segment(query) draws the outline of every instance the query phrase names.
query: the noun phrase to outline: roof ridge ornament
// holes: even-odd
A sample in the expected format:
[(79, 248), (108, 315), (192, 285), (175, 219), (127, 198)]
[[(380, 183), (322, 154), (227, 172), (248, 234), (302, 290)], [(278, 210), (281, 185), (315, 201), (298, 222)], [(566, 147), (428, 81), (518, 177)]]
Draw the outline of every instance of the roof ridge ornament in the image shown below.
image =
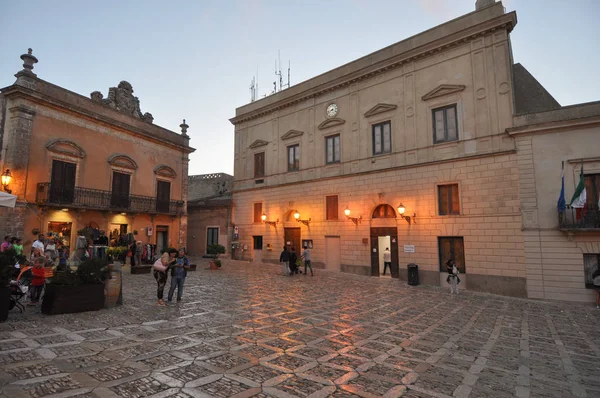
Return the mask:
[(121, 81), (118, 86), (109, 88), (108, 94), (108, 98), (103, 98), (103, 94), (99, 91), (95, 91), (90, 94), (91, 100), (114, 109), (122, 113), (144, 121), (151, 124), (153, 123), (153, 115), (147, 112), (142, 114), (140, 107), (140, 102), (138, 97), (133, 95), (134, 90), (131, 84), (126, 81)]
[(21, 60), (23, 60), (23, 69), (14, 76), (18, 78), (18, 77), (24, 75), (35, 77), (38, 76), (33, 72), (34, 64), (38, 62), (38, 59), (32, 55), (32, 48), (28, 48), (27, 54), (20, 55)]

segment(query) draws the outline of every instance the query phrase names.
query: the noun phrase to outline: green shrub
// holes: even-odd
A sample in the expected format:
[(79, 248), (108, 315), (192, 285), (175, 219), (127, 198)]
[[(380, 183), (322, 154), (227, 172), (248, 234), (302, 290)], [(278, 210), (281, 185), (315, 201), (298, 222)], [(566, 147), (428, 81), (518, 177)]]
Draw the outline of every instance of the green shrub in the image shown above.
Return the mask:
[(207, 247), (207, 253), (213, 255), (214, 255), (214, 259), (217, 260), (220, 254), (224, 254), (225, 252), (225, 248), (223, 245), (217, 244), (212, 244)]

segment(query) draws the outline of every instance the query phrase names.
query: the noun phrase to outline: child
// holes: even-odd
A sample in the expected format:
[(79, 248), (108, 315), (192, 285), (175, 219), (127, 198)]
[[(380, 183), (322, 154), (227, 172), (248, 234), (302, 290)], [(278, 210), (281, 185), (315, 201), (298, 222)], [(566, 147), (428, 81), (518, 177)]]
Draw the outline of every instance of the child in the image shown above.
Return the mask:
[(459, 294), (458, 285), (460, 282), (460, 280), (458, 276), (459, 272), (453, 259), (449, 259), (446, 264), (448, 275), (447, 279), (447, 283), (451, 284), (450, 285), (450, 288), (451, 294), (455, 292), (457, 294)]
[(40, 299), (41, 293), (44, 287), (45, 281), (45, 273), (44, 269), (45, 259), (44, 257), (36, 257), (34, 260), (34, 265), (32, 269), (32, 279), (29, 291), (30, 291), (30, 297), (31, 301), (27, 305), (36, 305)]
[(168, 294), (168, 302), (171, 302), (176, 286), (177, 288), (177, 303), (181, 302), (184, 282), (187, 275), (187, 271), (189, 270), (189, 261), (185, 254), (185, 249), (180, 247), (176, 260), (175, 264), (171, 270), (171, 285)]

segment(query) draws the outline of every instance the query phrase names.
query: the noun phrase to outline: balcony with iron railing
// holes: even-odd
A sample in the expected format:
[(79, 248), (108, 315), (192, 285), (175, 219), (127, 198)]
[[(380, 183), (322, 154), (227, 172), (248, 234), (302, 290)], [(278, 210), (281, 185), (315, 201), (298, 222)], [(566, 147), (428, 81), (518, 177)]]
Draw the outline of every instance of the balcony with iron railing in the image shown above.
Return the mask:
[(183, 213), (184, 205), (184, 201), (164, 200), (160, 200), (154, 197), (135, 195), (124, 195), (116, 192), (78, 187), (67, 187), (61, 186), (55, 187), (48, 183), (37, 183), (36, 202), (39, 206), (47, 206), (101, 210), (121, 212), (161, 214), (178, 215)]
[(561, 212), (561, 211), (558, 212), (559, 222), (559, 228), (561, 231), (600, 232), (600, 211), (598, 206), (591, 206), (584, 209), (577, 209), (568, 207), (565, 211)]

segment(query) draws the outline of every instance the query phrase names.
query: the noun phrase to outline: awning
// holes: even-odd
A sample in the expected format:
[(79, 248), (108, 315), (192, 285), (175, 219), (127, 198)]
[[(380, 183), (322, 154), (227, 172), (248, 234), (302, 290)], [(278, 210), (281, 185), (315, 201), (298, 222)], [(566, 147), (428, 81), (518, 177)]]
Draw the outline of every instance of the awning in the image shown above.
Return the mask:
[(9, 207), (14, 208), (16, 204), (17, 196), (9, 194), (5, 192), (0, 191), (0, 207)]

